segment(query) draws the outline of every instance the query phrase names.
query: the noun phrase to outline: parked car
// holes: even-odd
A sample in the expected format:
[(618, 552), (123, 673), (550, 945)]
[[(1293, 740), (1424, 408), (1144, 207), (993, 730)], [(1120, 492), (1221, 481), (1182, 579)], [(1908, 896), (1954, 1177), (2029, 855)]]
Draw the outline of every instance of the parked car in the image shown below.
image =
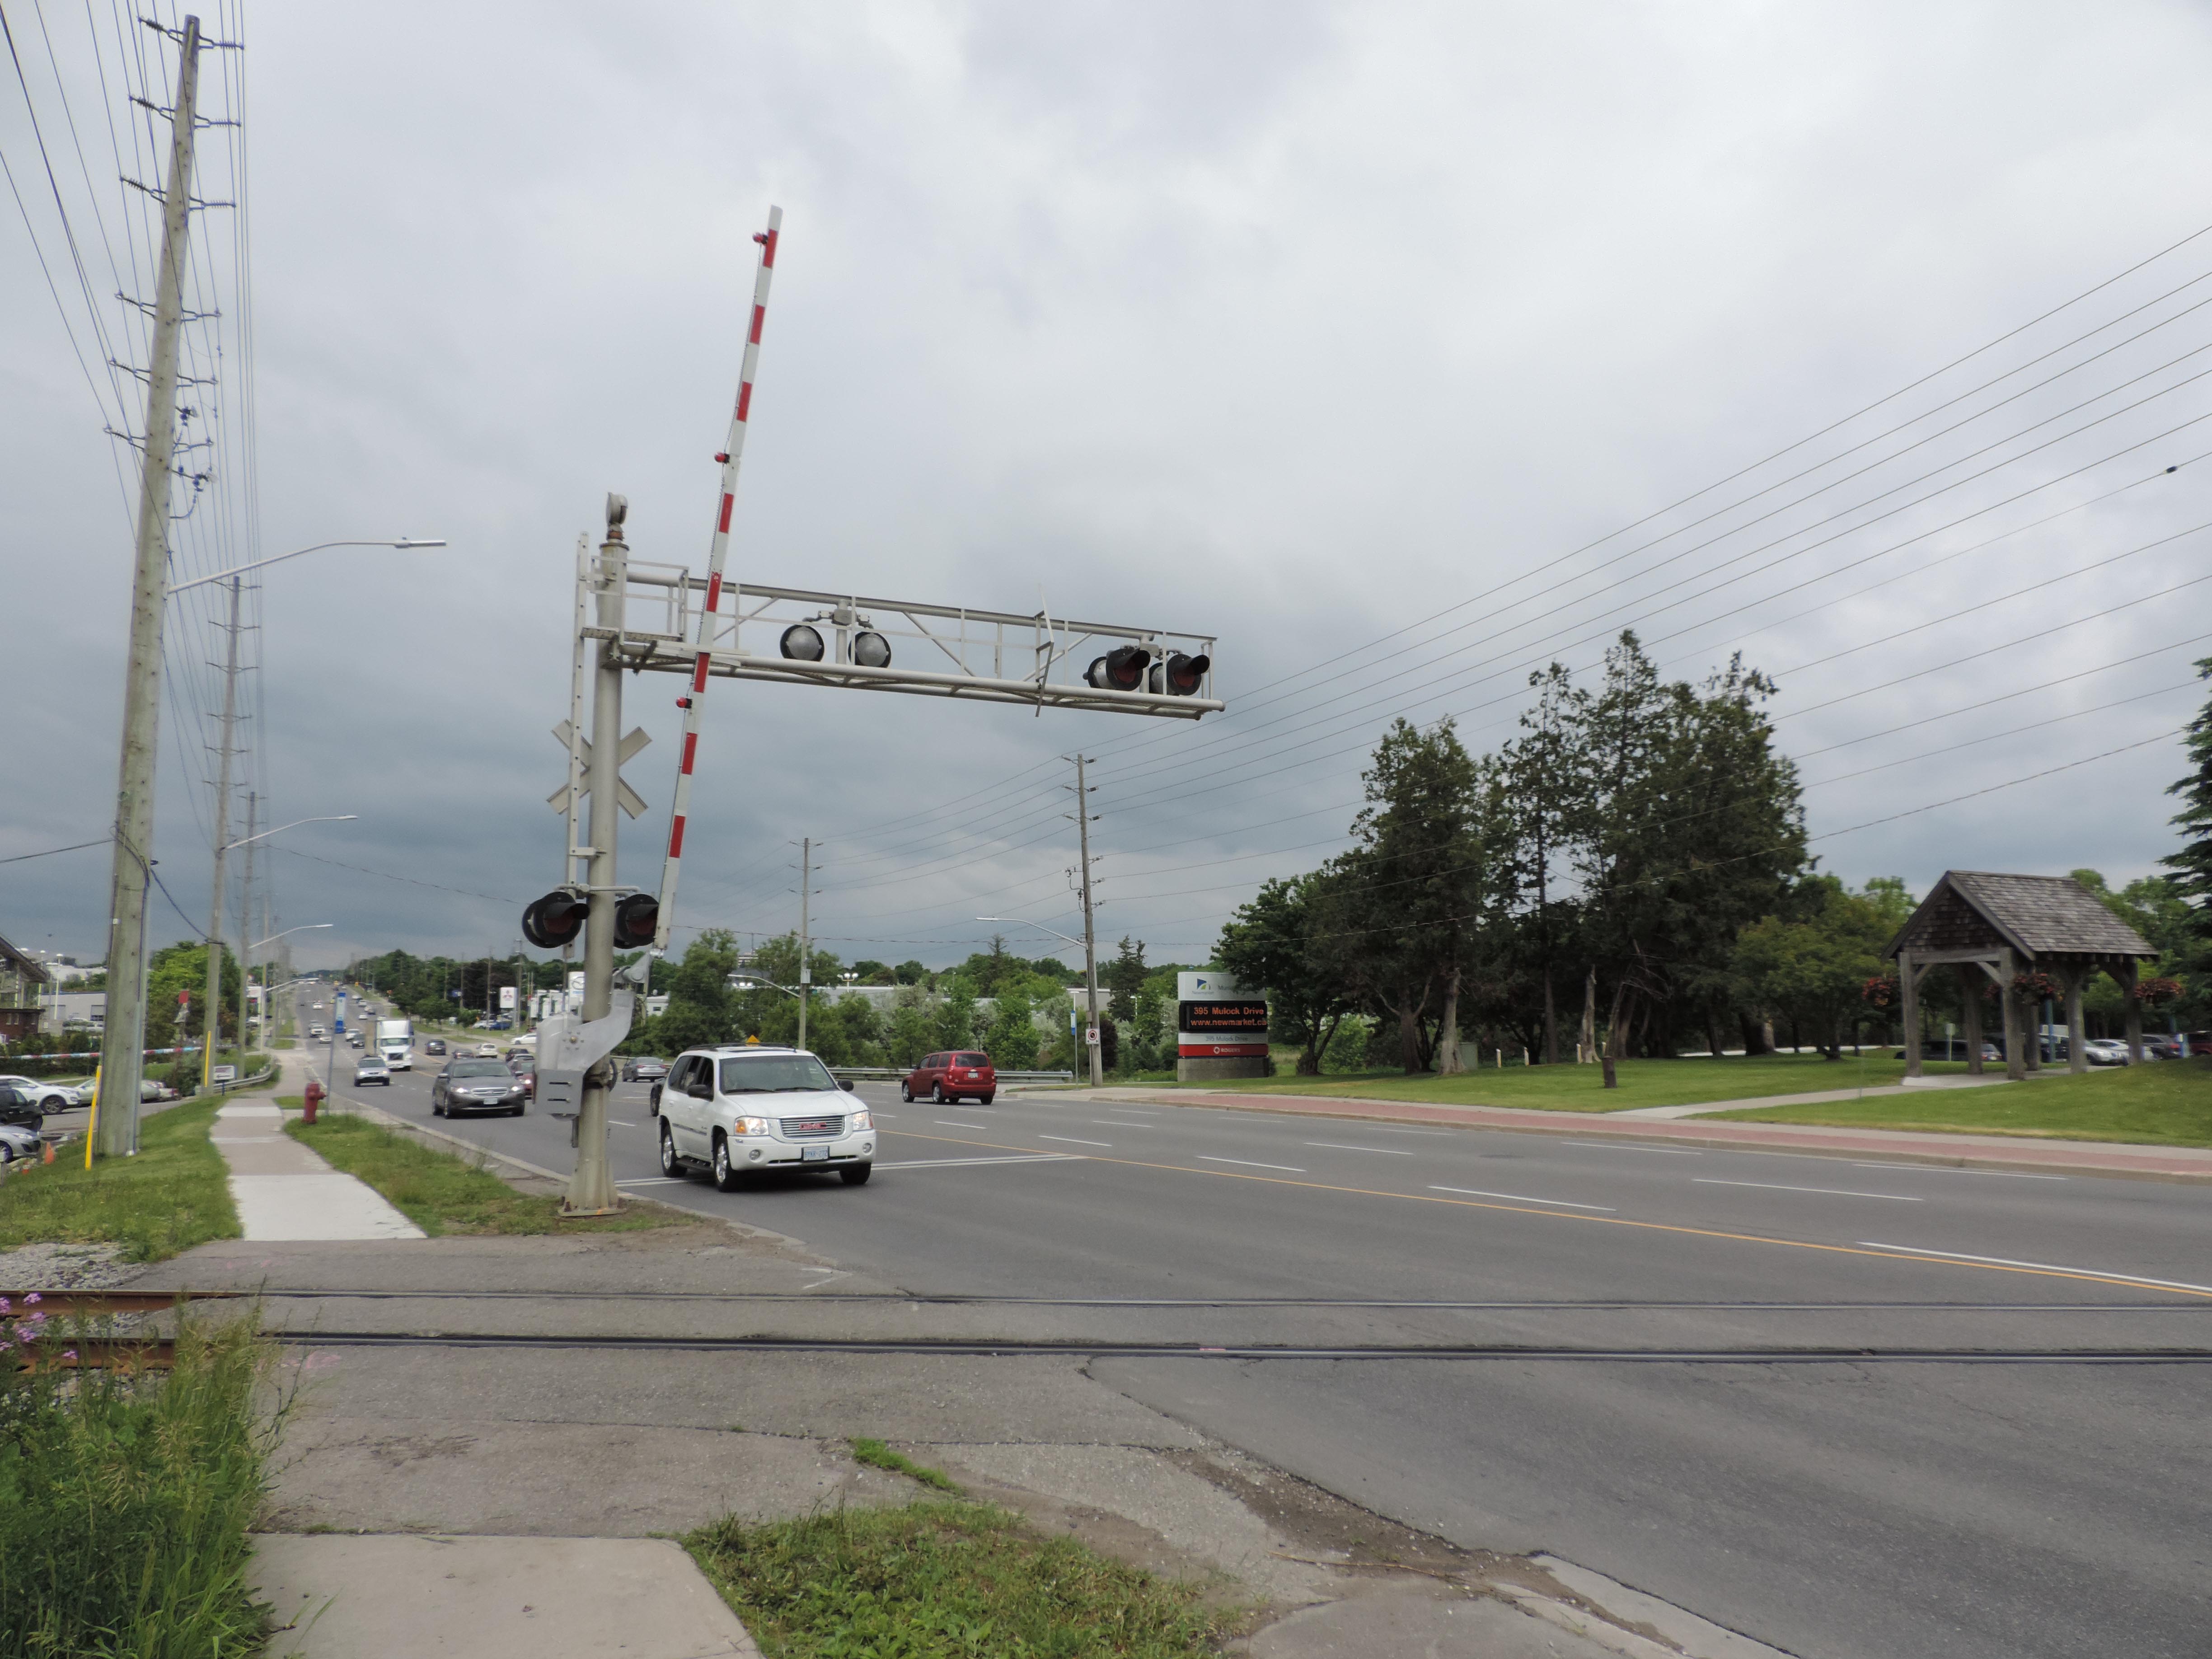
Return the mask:
[(837, 1170), (844, 1183), (864, 1185), (872, 1176), (874, 1135), (872, 1114), (834, 1079), (818, 1058), (809, 1051), (763, 1045), (697, 1049), (678, 1056), (660, 1091), (658, 1136), (663, 1176), (678, 1178), (698, 1166), (708, 1170), (719, 1191), (734, 1192), (749, 1173), (776, 1170), (797, 1171)]
[[(1964, 1061), (1968, 1058), (1967, 1043), (1964, 1038), (1924, 1040), (1922, 1048), (1923, 1060)], [(2002, 1061), (2002, 1048), (1996, 1043), (1984, 1039), (1981, 1044), (1981, 1056), (1984, 1063)], [(1907, 1057), (1901, 1048), (1892, 1057), (1901, 1061)]]
[(657, 1058), (644, 1056), (634, 1056), (624, 1060), (620, 1074), (623, 1082), (665, 1080), (668, 1072), (667, 1063)]
[(2180, 1039), (2170, 1036), (2146, 1036), (2142, 1039), (2142, 1053), (2145, 1060), (2173, 1060), (2185, 1057), (2184, 1046)]
[(391, 1070), (386, 1061), (371, 1051), (363, 1054), (355, 1066), (354, 1080), (356, 1085), (378, 1084), (389, 1087), (392, 1079)]
[(424, 1046), (426, 1055), (444, 1057), (447, 1052), (447, 1046), (444, 1039), (433, 1037), (427, 1040)]
[(43, 1126), (44, 1115), (35, 1100), (22, 1090), (11, 1087), (0, 1087), (0, 1125), (15, 1125), (27, 1128), (35, 1134)]
[(0, 1124), (0, 1166), (20, 1159), (36, 1160), (43, 1157), (41, 1137), (36, 1130), (17, 1124)]
[(529, 1090), (495, 1056), (465, 1056), (452, 1058), (432, 1081), (432, 1113), (453, 1117), (469, 1111), (493, 1111), (521, 1116), (529, 1098)]
[(996, 1072), (988, 1054), (978, 1051), (948, 1051), (928, 1055), (901, 1082), (902, 1099), (908, 1102), (925, 1095), (939, 1103), (948, 1103), (969, 1097), (985, 1105), (991, 1104), (995, 1096)]
[(141, 1087), (142, 1103), (157, 1103), (174, 1102), (181, 1098), (179, 1091), (172, 1086), (150, 1079), (142, 1078)]
[(2084, 1040), (2083, 1053), (2091, 1066), (2124, 1066), (2130, 1063), (2128, 1049), (2125, 1042), (2107, 1038), (2092, 1038)]
[(0, 1086), (19, 1090), (29, 1095), (43, 1112), (51, 1113), (78, 1108), (84, 1103), (77, 1089), (41, 1079), (34, 1079), (10, 1074), (0, 1076)]

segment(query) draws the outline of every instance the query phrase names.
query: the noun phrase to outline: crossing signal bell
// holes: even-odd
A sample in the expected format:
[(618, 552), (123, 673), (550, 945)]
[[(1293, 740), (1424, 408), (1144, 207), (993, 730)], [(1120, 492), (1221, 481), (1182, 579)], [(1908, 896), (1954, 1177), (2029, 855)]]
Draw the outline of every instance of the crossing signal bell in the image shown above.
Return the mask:
[(581, 931), (589, 908), (585, 900), (573, 892), (562, 890), (544, 895), (525, 908), (521, 928), (527, 941), (539, 949), (558, 949), (574, 943)]

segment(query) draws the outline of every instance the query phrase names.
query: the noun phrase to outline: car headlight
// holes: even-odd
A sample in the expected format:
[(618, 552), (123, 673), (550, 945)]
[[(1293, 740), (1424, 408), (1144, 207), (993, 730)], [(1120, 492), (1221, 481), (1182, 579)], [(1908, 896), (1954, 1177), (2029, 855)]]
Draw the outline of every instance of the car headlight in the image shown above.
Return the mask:
[(848, 1127), (848, 1133), (872, 1132), (872, 1118), (870, 1111), (863, 1109), (851, 1115)]
[(736, 1133), (742, 1137), (765, 1137), (770, 1133), (767, 1118), (757, 1116), (740, 1116), (734, 1120), (733, 1127)]

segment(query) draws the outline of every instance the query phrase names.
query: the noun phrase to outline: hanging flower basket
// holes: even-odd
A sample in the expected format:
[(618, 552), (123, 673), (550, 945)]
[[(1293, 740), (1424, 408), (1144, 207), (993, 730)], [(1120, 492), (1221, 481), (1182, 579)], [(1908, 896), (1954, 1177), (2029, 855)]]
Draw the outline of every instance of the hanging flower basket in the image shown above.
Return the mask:
[(1890, 975), (1878, 975), (1864, 981), (1860, 994), (1863, 1001), (1875, 1009), (1887, 1011), (1898, 1004), (1900, 990), (1899, 979)]
[(2064, 987), (2054, 976), (2038, 970), (2032, 970), (2014, 975), (2011, 987), (2017, 994), (2028, 1000), (2062, 1000), (2065, 995)]
[(2151, 1009), (2163, 1008), (2179, 998), (2184, 992), (2180, 981), (2169, 977), (2154, 977), (2139, 980), (2136, 990), (2136, 1000), (2142, 1007)]

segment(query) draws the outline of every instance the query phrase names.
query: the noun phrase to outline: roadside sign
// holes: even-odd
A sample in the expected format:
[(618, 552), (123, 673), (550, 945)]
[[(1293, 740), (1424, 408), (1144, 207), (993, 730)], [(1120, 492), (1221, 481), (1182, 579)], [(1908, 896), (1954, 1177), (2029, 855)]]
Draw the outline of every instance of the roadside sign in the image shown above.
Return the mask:
[(235, 1065), (215, 1065), (211, 1069), (211, 1081), (219, 1084), (231, 1083), (236, 1080), (238, 1073)]
[(518, 987), (511, 985), (500, 988), (500, 1006), (503, 1011), (513, 1012), (518, 1007)]

